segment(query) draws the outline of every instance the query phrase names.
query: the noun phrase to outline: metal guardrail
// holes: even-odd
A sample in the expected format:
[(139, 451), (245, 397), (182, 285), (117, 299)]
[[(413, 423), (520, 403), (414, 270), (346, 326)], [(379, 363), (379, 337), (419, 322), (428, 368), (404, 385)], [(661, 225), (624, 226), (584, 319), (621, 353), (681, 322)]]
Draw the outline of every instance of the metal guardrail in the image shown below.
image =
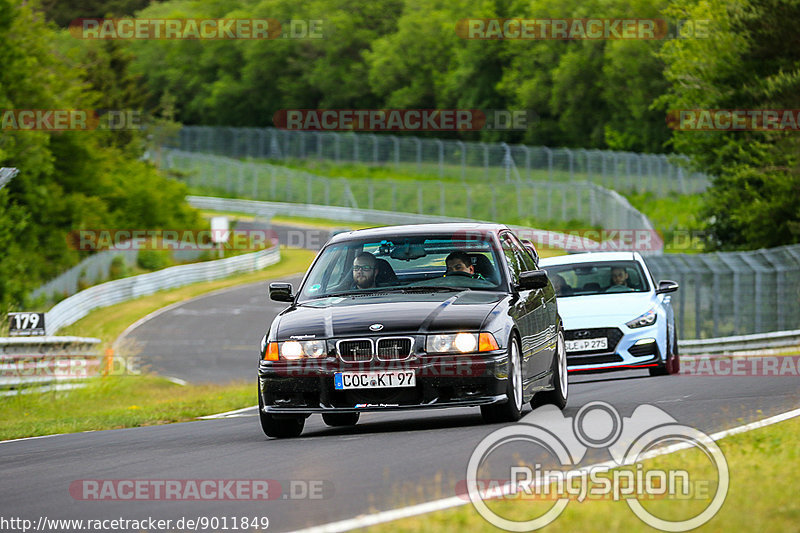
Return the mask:
[(752, 352), (760, 350), (800, 346), (800, 330), (793, 330), (789, 331), (780, 331), (757, 334), (732, 336), (707, 339), (685, 340), (679, 340), (678, 344), (681, 354), (693, 355), (731, 354), (739, 352)]
[(21, 386), (42, 385), (83, 379), (100, 374), (102, 357), (99, 351), (101, 340), (96, 338), (65, 336), (60, 337), (50, 336), (40, 337), (0, 337), (0, 389), (17, 388)]
[(280, 251), (278, 245), (266, 250), (224, 259), (171, 267), (158, 271), (104, 283), (84, 290), (60, 302), (46, 313), (45, 324), (47, 335), (54, 335), (60, 328), (74, 323), (96, 309), (112, 305), (153, 293), (161, 290), (180, 287), (195, 282), (216, 280), (236, 273), (256, 271), (278, 262), (280, 258)]

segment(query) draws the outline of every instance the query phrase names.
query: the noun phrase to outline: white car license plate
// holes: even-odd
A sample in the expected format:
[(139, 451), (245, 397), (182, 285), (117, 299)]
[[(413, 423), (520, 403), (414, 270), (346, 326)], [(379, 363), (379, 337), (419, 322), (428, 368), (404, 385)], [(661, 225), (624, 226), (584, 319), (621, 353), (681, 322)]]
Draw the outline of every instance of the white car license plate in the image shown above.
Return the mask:
[(338, 372), (334, 374), (334, 385), (336, 390), (353, 389), (366, 389), (379, 388), (402, 387), (414, 387), (416, 384), (414, 370), (405, 370), (401, 371), (385, 371), (363, 372)]
[(582, 351), (607, 349), (607, 338), (602, 337), (600, 338), (569, 340), (565, 341), (566, 348), (567, 352), (577, 352)]

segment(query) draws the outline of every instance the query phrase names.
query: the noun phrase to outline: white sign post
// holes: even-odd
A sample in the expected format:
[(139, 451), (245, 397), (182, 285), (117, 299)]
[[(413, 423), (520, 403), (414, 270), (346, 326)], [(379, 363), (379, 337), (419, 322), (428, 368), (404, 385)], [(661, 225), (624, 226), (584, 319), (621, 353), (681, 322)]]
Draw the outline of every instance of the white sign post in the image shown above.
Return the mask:
[(223, 244), (228, 242), (230, 236), (229, 221), (227, 217), (223, 216), (211, 217), (211, 236), (212, 242), (218, 245), (219, 249), (219, 257), (222, 258), (224, 254), (223, 248)]

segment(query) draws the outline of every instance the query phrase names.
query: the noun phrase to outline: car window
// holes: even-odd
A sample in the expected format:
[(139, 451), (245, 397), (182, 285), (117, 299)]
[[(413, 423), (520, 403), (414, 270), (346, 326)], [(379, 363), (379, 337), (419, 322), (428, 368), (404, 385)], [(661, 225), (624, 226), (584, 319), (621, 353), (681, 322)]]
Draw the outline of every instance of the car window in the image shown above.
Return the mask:
[(536, 262), (530, 252), (523, 243), (519, 240), (517, 236), (512, 233), (509, 233), (510, 236), (515, 249), (519, 256), (522, 269), (527, 271), (532, 270), (536, 270), (537, 268)]
[(548, 273), (559, 296), (575, 296), (649, 291), (650, 287), (644, 272), (639, 262), (631, 260), (629, 261), (609, 261), (547, 266), (543, 267)]
[(509, 267), (511, 271), (510, 273), (514, 283), (518, 282), (520, 272), (526, 269), (521, 260), (521, 257), (512, 240), (509, 233), (504, 233), (501, 237), (501, 241), (503, 252), (505, 256)]
[[(388, 292), (392, 291), (438, 289), (500, 290), (505, 277), (500, 271), (499, 251), (493, 239), (479, 240), (456, 235), (415, 235), (407, 237), (398, 236), (391, 239), (351, 240), (328, 245), (323, 249), (308, 275), (300, 290), (300, 301), (331, 296), (344, 296), (353, 293)], [(446, 259), (453, 253), (459, 254), (463, 262), (468, 263), (468, 272), (456, 273), (447, 271)]]

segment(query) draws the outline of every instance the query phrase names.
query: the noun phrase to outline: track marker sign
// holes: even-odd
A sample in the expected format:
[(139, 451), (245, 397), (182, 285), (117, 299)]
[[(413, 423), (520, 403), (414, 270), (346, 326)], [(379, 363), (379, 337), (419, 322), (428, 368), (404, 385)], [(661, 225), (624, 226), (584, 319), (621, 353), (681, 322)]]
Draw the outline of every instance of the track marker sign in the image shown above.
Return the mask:
[(9, 327), (9, 336), (36, 336), (45, 335), (45, 313), (23, 312), (8, 313)]

